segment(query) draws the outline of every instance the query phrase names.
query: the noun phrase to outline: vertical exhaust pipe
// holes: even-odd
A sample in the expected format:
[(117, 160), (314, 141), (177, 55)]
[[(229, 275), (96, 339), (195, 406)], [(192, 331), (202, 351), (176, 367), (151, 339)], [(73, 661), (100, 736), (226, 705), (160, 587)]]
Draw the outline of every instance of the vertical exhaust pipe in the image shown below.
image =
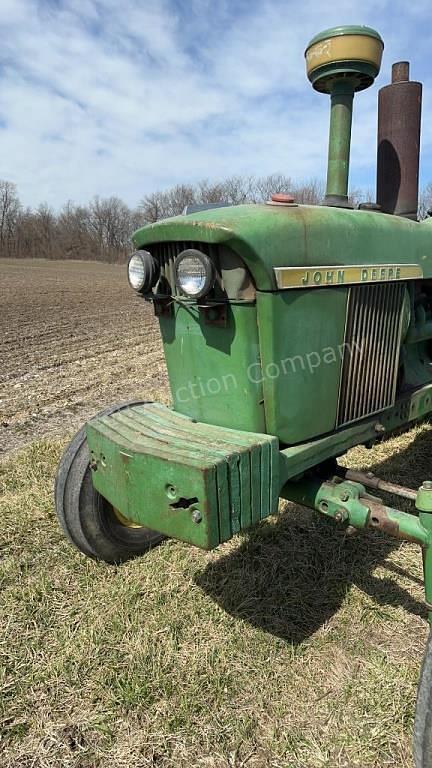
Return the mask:
[(377, 162), (377, 201), (383, 212), (417, 220), (418, 210), (419, 168), (422, 91), (422, 84), (409, 80), (409, 63), (404, 61), (392, 65), (392, 83), (380, 89), (378, 99), (378, 139)]

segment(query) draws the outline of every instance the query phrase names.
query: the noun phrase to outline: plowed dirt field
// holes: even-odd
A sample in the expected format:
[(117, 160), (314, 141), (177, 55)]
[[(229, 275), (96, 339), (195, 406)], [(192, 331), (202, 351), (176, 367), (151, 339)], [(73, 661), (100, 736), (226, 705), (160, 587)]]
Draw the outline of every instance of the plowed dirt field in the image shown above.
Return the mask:
[(156, 399), (169, 403), (169, 390), (158, 326), (151, 307), (135, 295), (127, 283), (125, 266), (73, 261), (19, 260), (0, 260), (1, 309), (0, 316), (0, 454), (4, 454), (46, 435), (64, 436), (80, 426), (85, 419), (110, 403), (131, 399)]

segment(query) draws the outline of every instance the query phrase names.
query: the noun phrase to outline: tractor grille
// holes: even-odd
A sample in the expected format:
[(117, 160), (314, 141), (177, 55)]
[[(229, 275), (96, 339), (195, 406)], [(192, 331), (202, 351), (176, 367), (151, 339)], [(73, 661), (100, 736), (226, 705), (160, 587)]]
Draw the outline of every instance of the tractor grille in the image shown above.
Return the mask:
[(157, 292), (161, 294), (171, 295), (177, 295), (179, 292), (176, 285), (174, 267), (175, 258), (183, 251), (192, 248), (197, 249), (214, 259), (217, 264), (218, 246), (207, 243), (187, 241), (188, 242), (171, 242), (159, 243), (148, 247), (154, 257), (158, 259), (161, 271), (161, 277), (157, 285)]
[(337, 422), (338, 426), (363, 418), (393, 405), (395, 400), (399, 360), (403, 300), (406, 283), (394, 283), (354, 286), (350, 288), (348, 304)]

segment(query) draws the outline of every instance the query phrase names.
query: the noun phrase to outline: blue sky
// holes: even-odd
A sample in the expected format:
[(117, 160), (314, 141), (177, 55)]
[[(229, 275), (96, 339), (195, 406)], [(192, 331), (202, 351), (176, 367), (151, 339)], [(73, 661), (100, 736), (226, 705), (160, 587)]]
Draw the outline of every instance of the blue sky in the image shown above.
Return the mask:
[(305, 77), (303, 51), (310, 37), (327, 27), (340, 24), (365, 24), (377, 28), (386, 42), (382, 70), (374, 87), (356, 97), (352, 148), (351, 185), (371, 189), (375, 188), (376, 104), (378, 86), (388, 83), (392, 61), (410, 59), (412, 78), (424, 81), (422, 160), (422, 183), (432, 180), (432, 0), (362, 0), (361, 4), (346, 0), (324, 3), (311, 0), (113, 0), (0, 0), (0, 177), (16, 182), (23, 204), (35, 206), (44, 200), (58, 209), (67, 199), (83, 203), (95, 195), (118, 195), (134, 206), (146, 193), (178, 183), (207, 178), (216, 180), (232, 174), (283, 172), (295, 179), (325, 176), (329, 99), (314, 92)]

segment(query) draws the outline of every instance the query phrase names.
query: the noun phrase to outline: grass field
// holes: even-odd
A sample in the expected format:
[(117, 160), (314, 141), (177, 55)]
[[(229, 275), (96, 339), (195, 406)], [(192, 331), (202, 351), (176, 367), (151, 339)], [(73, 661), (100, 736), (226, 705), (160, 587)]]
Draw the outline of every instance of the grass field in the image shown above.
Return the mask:
[[(166, 768), (193, 766), (211, 768), (411, 767), (411, 735), (418, 671), (427, 631), (421, 576), (421, 553), (415, 545), (395, 542), (373, 532), (349, 537), (331, 522), (287, 503), (277, 517), (209, 554), (169, 540), (142, 558), (117, 567), (89, 561), (67, 544), (56, 523), (52, 500), (52, 483), (60, 451), (74, 428), (101, 405), (134, 396), (169, 400), (161, 350), (154, 321), (124, 286), (123, 269), (101, 265), (28, 262), (26, 281), (15, 262), (0, 267), (8, 282), (2, 341), (2, 442), (5, 455), (0, 466), (1, 669), (0, 764), (3, 768)], [(373, 448), (352, 450), (345, 462), (414, 487), (430, 474), (432, 428), (427, 424)]]

